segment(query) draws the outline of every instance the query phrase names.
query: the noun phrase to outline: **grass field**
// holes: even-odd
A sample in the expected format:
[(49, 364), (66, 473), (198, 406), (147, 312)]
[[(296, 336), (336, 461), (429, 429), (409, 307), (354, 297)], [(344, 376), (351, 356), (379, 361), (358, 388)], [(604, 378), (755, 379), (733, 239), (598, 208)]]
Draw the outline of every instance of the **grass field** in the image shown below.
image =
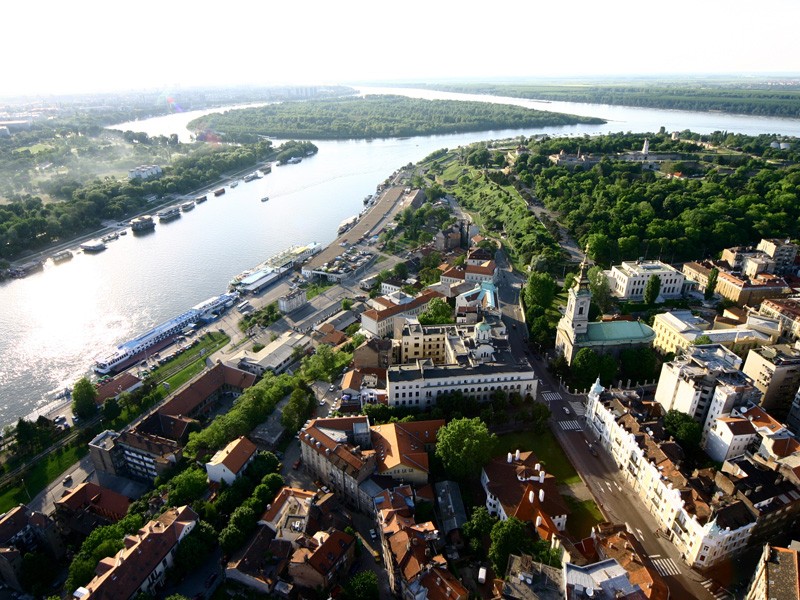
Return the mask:
[(591, 532), (591, 528), (598, 523), (604, 521), (603, 517), (594, 501), (590, 500), (580, 501), (570, 496), (562, 496), (566, 502), (570, 510), (567, 520), (567, 529), (574, 538), (579, 540), (589, 536)]
[(57, 452), (50, 455), (45, 459), (39, 462), (26, 472), (23, 479), (24, 483), (12, 487), (6, 488), (0, 496), (0, 512), (5, 512), (21, 503), (28, 503), (30, 499), (41, 491), (69, 467), (78, 461), (88, 452), (88, 448), (85, 444), (78, 447), (71, 447), (61, 452)]
[(498, 443), (495, 450), (495, 456), (513, 452), (518, 449), (522, 451), (533, 451), (536, 456), (545, 467), (547, 472), (552, 473), (557, 479), (558, 483), (568, 485), (581, 482), (580, 478), (566, 456), (552, 433), (548, 430), (540, 434), (532, 432), (517, 432), (498, 436)]

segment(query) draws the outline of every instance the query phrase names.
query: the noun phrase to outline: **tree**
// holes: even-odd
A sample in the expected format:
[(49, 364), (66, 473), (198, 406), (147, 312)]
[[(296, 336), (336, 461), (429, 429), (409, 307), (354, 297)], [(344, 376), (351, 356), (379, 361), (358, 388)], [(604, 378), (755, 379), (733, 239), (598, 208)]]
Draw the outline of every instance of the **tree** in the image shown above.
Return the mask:
[(453, 314), (453, 310), (447, 302), (441, 298), (433, 298), (429, 303), (427, 309), (418, 315), (418, 320), (421, 325), (426, 325), (449, 324), (454, 322)]
[(496, 441), (496, 436), (488, 431), (486, 424), (476, 417), (471, 419), (464, 418), (455, 419), (439, 430), (435, 454), (441, 460), (447, 474), (460, 479), (477, 473), (482, 466), (489, 460)]
[(291, 394), (288, 402), (284, 408), (281, 417), (281, 423), (288, 430), (294, 432), (300, 429), (300, 428), (310, 415), (314, 405), (314, 396), (308, 391), (297, 387)]
[(692, 341), (693, 346), (694, 345), (702, 345), (711, 344), (712, 342), (711, 338), (707, 335), (700, 335)]
[(656, 274), (652, 274), (645, 285), (644, 294), (644, 303), (651, 306), (657, 300), (661, 286), (661, 282), (660, 277)]
[(349, 298), (343, 298), (341, 302), (341, 307), (343, 311), (346, 311), (350, 309), (353, 305), (353, 300)]
[(168, 484), (170, 488), (169, 499), (172, 506), (181, 506), (201, 497), (205, 494), (208, 488), (207, 479), (207, 475), (205, 471), (195, 467), (187, 469), (181, 473), (172, 478)]
[(717, 283), (719, 271), (716, 267), (713, 267), (709, 273), (706, 287), (704, 291), (704, 299), (709, 301), (713, 298), (715, 290)]
[(475, 538), (482, 539), (484, 536), (489, 535), (494, 525), (497, 521), (496, 517), (492, 516), (484, 506), (477, 506), (473, 512), (469, 520), (463, 526), (463, 533), (469, 538)]
[(667, 433), (675, 439), (688, 454), (692, 454), (698, 451), (702, 435), (702, 427), (689, 415), (674, 409), (668, 411), (664, 417), (664, 428)]
[(72, 409), (73, 413), (83, 419), (87, 419), (94, 415), (96, 408), (97, 390), (87, 377), (83, 377), (75, 384), (72, 394)]
[(536, 306), (540, 306), (546, 309), (551, 305), (555, 296), (557, 289), (557, 285), (552, 276), (547, 273), (531, 272), (529, 276), (525, 289), (525, 302), (528, 307)]
[(103, 416), (108, 422), (112, 421), (121, 415), (122, 410), (116, 398), (111, 397), (107, 399), (103, 404)]
[(589, 282), (590, 291), (592, 295), (592, 300), (603, 313), (607, 312), (611, 309), (612, 303), (612, 296), (608, 280), (602, 268), (598, 266), (593, 266), (588, 270), (587, 275)]
[(509, 555), (529, 552), (533, 545), (534, 540), (527, 525), (515, 517), (511, 517), (504, 521), (499, 521), (493, 526), (490, 534), (491, 544), (489, 548), (488, 556), (496, 573), (505, 573)]
[(408, 279), (408, 268), (405, 262), (399, 262), (393, 267), (393, 272), (394, 276), (402, 280)]
[(379, 597), (378, 579), (376, 573), (370, 570), (364, 570), (351, 577), (348, 582), (344, 587), (344, 592), (343, 596), (344, 600), (372, 600)]

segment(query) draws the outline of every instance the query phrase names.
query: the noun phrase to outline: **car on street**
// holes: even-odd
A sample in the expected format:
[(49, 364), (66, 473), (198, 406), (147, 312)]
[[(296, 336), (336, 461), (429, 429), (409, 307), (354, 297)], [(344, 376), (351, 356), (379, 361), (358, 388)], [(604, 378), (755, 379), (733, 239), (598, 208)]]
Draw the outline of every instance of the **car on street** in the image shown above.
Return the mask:
[(589, 443), (588, 446), (589, 450), (591, 455), (596, 457), (598, 456), (598, 452), (597, 451), (591, 443)]
[(329, 386), (328, 391), (331, 392), (335, 392), (336, 388), (336, 386), (332, 384), (332, 385)]
[(63, 478), (62, 483), (65, 486), (69, 485), (72, 481), (72, 477), (71, 475), (67, 475), (67, 476)]
[(370, 537), (373, 541), (377, 539), (377, 534), (375, 529), (373, 528), (374, 529), (370, 529), (369, 532)]
[(565, 407), (563, 407), (563, 410), (566, 415), (570, 415), (571, 414), (569, 408)]
[(325, 406), (326, 404), (325, 400), (323, 399), (318, 402), (319, 406)]

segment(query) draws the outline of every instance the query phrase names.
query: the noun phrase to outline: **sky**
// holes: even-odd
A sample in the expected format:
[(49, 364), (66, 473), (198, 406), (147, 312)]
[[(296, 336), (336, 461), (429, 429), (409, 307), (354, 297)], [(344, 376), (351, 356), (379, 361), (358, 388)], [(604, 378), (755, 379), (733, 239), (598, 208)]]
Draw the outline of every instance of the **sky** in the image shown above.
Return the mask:
[(619, 0), (490, 0), (321, 1), (317, 0), (215, 0), (102, 0), (26, 0), (6, 3), (2, 11), (0, 96), (236, 85), (268, 85), (505, 78), (590, 77), (689, 74), (800, 73), (795, 27), (800, 20), (800, 0), (673, 0), (666, 2)]

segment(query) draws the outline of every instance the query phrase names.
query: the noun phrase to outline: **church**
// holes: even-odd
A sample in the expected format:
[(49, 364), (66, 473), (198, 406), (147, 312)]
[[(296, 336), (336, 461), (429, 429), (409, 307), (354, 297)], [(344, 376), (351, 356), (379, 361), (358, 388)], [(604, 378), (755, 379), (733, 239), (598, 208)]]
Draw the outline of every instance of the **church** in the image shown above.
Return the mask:
[(591, 348), (598, 354), (612, 354), (616, 356), (624, 349), (645, 346), (651, 346), (655, 338), (655, 331), (642, 321), (589, 322), (589, 309), (592, 297), (587, 273), (588, 269), (585, 257), (580, 266), (580, 272), (574, 283), (568, 292), (568, 300), (565, 312), (557, 325), (556, 350), (566, 358), (568, 364), (570, 365), (581, 348)]

